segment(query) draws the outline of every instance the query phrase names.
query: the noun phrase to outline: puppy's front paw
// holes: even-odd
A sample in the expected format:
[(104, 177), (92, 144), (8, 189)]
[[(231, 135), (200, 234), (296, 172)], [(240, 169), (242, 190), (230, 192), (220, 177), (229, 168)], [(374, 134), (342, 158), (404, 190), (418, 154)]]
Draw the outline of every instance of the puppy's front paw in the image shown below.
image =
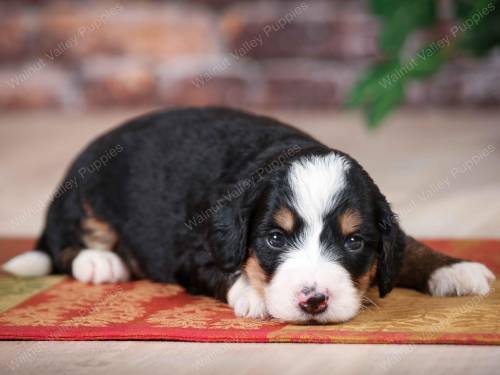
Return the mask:
[(485, 295), (489, 293), (491, 283), (495, 280), (495, 276), (487, 267), (480, 263), (463, 261), (449, 266), (442, 267), (433, 272), (428, 282), (429, 291), (434, 296), (453, 296), (476, 295)]
[(258, 318), (263, 319), (268, 316), (264, 300), (256, 290), (251, 286), (246, 277), (242, 275), (237, 280), (230, 289), (227, 295), (228, 304), (233, 308), (236, 316), (243, 317)]
[(80, 282), (98, 284), (123, 282), (128, 280), (130, 276), (127, 267), (121, 258), (116, 254), (110, 251), (95, 249), (86, 249), (81, 251), (73, 261), (72, 266), (72, 276)]

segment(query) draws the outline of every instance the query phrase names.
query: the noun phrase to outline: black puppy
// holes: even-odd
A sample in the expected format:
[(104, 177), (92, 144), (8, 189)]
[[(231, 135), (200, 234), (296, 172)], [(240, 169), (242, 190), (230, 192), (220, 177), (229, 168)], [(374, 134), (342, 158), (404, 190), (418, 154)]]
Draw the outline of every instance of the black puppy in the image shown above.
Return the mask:
[(435, 295), (487, 294), (494, 276), (484, 265), (455, 259), (432, 251), (403, 233), (385, 198), (363, 168), (350, 156), (327, 147), (303, 132), (272, 119), (229, 109), (203, 108), (151, 113), (131, 121), (93, 141), (74, 162), (57, 191), (48, 212), (45, 228), (35, 251), (16, 257), (4, 266), (7, 271), (23, 276), (47, 274), (52, 271), (71, 274), (78, 280), (95, 284), (125, 281), (132, 277), (183, 285), (189, 292), (209, 295), (228, 301), (238, 316), (262, 317), (271, 316), (294, 322), (315, 320), (322, 323), (349, 320), (359, 311), (363, 294), (372, 283), (377, 285), (382, 297), (396, 285), (412, 288)]

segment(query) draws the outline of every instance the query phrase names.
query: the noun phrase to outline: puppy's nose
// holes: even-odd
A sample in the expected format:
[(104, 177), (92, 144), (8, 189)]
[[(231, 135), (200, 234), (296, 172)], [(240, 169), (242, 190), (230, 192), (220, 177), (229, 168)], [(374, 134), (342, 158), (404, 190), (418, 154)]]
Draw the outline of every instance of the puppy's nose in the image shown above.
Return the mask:
[(313, 293), (307, 297), (304, 301), (299, 302), (300, 308), (305, 312), (311, 314), (318, 314), (326, 310), (328, 303), (328, 298), (325, 294), (321, 293)]

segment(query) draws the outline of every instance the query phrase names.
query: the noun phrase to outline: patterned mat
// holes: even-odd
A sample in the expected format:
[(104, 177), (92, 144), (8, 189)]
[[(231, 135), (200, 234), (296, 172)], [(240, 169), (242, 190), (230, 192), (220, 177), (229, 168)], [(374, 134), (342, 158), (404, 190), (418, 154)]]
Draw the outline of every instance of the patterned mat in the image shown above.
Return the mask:
[[(0, 280), (0, 339), (33, 340), (170, 340), (226, 342), (311, 342), (334, 343), (429, 343), (452, 344), (500, 344), (500, 282), (496, 280), (493, 291), (486, 297), (434, 298), (409, 290), (397, 289), (384, 299), (379, 299), (375, 288), (368, 293), (374, 304), (366, 306), (355, 319), (347, 323), (322, 326), (290, 325), (277, 320), (260, 320), (236, 318), (228, 306), (211, 298), (187, 295), (178, 285), (164, 285), (143, 281), (114, 285), (91, 286), (81, 284), (63, 276), (23, 279), (2, 276)], [(496, 274), (500, 274), (500, 241), (486, 240), (424, 241), (433, 247), (449, 254), (486, 263)], [(25, 240), (0, 240), (1, 261), (23, 249), (29, 248), (32, 242)]]

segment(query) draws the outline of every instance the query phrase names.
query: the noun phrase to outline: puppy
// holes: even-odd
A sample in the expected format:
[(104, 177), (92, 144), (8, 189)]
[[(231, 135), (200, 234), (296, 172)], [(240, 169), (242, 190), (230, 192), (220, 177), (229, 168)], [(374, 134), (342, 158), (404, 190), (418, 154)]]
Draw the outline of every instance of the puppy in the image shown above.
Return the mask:
[(179, 283), (191, 293), (208, 295), (227, 301), (237, 316), (261, 318), (269, 316), (292, 322), (342, 322), (353, 318), (360, 309), (363, 295), (371, 284), (376, 285), (382, 298), (396, 286), (411, 288), (437, 296), (488, 294), (494, 275), (484, 265), (453, 258), (436, 252), (404, 234), (386, 199), (364, 169), (349, 155), (329, 148), (301, 131), (272, 119), (234, 110), (219, 108), (201, 108), (156, 112), (134, 119), (93, 141), (74, 161), (60, 185), (48, 210), (45, 228), (34, 251), (18, 256), (3, 266), (6, 271), (23, 276), (43, 275), (52, 272), (70, 274), (79, 281), (93, 284), (122, 282), (134, 278), (145, 278), (164, 283)]

